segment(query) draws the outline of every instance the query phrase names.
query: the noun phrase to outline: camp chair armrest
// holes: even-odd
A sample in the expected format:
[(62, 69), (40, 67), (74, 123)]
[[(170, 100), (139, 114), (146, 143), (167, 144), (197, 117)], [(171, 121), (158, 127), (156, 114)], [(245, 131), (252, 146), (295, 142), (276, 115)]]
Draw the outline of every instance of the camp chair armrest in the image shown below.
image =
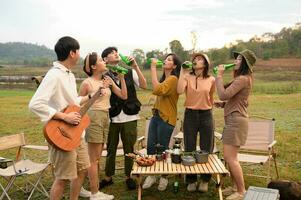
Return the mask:
[(271, 120), (275, 121), (275, 118), (266, 117), (258, 115), (250, 115), (249, 118), (257, 119), (255, 118), (260, 119)]
[(222, 134), (218, 132), (214, 131), (214, 134), (215, 138), (219, 139), (220, 141), (222, 138)]
[(268, 149), (270, 149), (278, 142), (274, 140), (271, 144), (268, 145)]
[(39, 150), (48, 151), (49, 150), (48, 146), (44, 145), (24, 145), (23, 148), (32, 149)]
[(137, 141), (138, 143), (144, 141), (145, 140), (145, 136), (142, 136), (138, 138)]
[(12, 162), (14, 160), (11, 159), (0, 157), (0, 163)]

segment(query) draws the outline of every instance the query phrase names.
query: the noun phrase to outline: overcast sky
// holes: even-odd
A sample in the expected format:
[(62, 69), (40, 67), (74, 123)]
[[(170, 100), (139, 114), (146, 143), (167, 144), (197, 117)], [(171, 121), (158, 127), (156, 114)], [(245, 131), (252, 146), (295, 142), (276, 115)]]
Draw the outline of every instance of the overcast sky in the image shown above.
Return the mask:
[(169, 42), (175, 39), (179, 40), (186, 49), (192, 49), (191, 32), (195, 32), (197, 36), (197, 49), (204, 50), (215, 47), (219, 48), (232, 41), (238, 39), (247, 40), (256, 34), (261, 35), (267, 32), (278, 32), (284, 27), (290, 27), (301, 20), (301, 0), (147, 0), (83, 0), (79, 1), (73, 0), (1, 0), (0, 7), (0, 42), (11, 42), (15, 41), (35, 43), (41, 45), (45, 45), (52, 49), (57, 40), (61, 37), (67, 35), (74, 37), (80, 42), (82, 58), (87, 53), (93, 51), (101, 52), (107, 46), (118, 46), (120, 53), (129, 54), (134, 48), (140, 48), (146, 51), (157, 49), (163, 50), (169, 46)]

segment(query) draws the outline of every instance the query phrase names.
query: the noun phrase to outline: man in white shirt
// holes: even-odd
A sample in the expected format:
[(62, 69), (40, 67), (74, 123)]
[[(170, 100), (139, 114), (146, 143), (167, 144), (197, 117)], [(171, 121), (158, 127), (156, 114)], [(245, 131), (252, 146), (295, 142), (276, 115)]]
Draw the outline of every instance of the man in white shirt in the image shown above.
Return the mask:
[[(119, 134), (123, 144), (124, 154), (131, 153), (134, 151), (134, 147), (137, 137), (137, 121), (139, 118), (138, 112), (139, 113), (141, 104), (137, 97), (135, 86), (146, 89), (147, 85), (146, 81), (141, 71), (134, 58), (130, 56), (128, 58), (131, 64), (132, 69), (129, 69), (129, 73), (125, 75), (125, 79), (128, 93), (128, 100), (123, 100), (112, 93), (110, 100), (111, 107), (109, 111), (110, 119), (111, 119), (108, 137), (108, 141), (107, 146), (108, 152), (106, 160), (105, 173), (105, 178), (100, 182), (99, 187), (102, 188), (112, 184), (113, 182), (112, 177), (115, 173), (115, 164), (117, 147), (119, 142)], [(114, 65), (118, 65), (120, 60), (120, 56), (116, 47), (107, 47), (102, 53), (102, 57), (107, 64)], [(130, 176), (133, 164), (133, 160), (131, 158), (125, 157), (125, 161), (124, 164), (125, 166), (126, 184), (129, 190), (136, 188), (136, 183)], [(107, 73), (113, 80), (118, 85), (120, 85), (117, 75), (114, 72), (110, 71)]]
[[(78, 105), (88, 100), (89, 96), (82, 97), (78, 97), (75, 78), (73, 73), (70, 70), (75, 67), (80, 56), (79, 49), (80, 47), (78, 41), (73, 38), (67, 36), (59, 39), (55, 46), (55, 50), (58, 61), (53, 63), (53, 67), (49, 70), (29, 103), (29, 109), (39, 117), (43, 123), (47, 123), (50, 119), (57, 119), (73, 125), (79, 124), (81, 120), (81, 115), (77, 112), (63, 113), (62, 110), (71, 104)], [(86, 144), (83, 138), (83, 132), (80, 146), (71, 151), (62, 151), (49, 144), (50, 150), (50, 161), (54, 167), (54, 171), (55, 179), (50, 192), (50, 200), (58, 200), (62, 198), (65, 186), (69, 180), (71, 181), (70, 188), (70, 200), (77, 200), (86, 172), (86, 170), (90, 164)]]

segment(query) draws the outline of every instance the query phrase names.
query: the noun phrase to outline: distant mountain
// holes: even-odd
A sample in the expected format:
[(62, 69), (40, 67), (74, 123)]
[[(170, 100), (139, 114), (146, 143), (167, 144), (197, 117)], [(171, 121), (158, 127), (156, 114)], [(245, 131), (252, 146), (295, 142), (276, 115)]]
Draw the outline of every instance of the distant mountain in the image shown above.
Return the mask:
[(56, 58), (55, 52), (52, 50), (43, 45), (38, 45), (29, 43), (15, 42), (10, 42), (6, 43), (0, 43), (0, 64), (5, 65), (5, 64), (10, 65), (8, 64), (19, 65), (44, 66), (48, 66), (52, 64), (53, 60), (57, 59)]

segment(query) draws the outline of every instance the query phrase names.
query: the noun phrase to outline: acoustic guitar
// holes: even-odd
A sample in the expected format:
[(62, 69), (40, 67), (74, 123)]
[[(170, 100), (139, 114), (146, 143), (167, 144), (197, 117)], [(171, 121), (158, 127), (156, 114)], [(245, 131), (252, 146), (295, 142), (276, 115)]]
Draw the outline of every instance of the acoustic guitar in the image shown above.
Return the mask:
[(79, 124), (75, 125), (69, 124), (62, 120), (52, 119), (45, 125), (43, 130), (44, 136), (48, 142), (57, 148), (64, 151), (70, 151), (76, 148), (80, 145), (81, 141), (81, 136), (84, 130), (88, 127), (90, 123), (90, 119), (86, 113), (88, 110), (97, 99), (100, 96), (102, 87), (100, 87), (98, 91), (93, 95), (83, 107), (80, 107), (76, 105), (70, 105), (64, 109), (63, 113), (78, 112), (81, 116), (81, 120)]

